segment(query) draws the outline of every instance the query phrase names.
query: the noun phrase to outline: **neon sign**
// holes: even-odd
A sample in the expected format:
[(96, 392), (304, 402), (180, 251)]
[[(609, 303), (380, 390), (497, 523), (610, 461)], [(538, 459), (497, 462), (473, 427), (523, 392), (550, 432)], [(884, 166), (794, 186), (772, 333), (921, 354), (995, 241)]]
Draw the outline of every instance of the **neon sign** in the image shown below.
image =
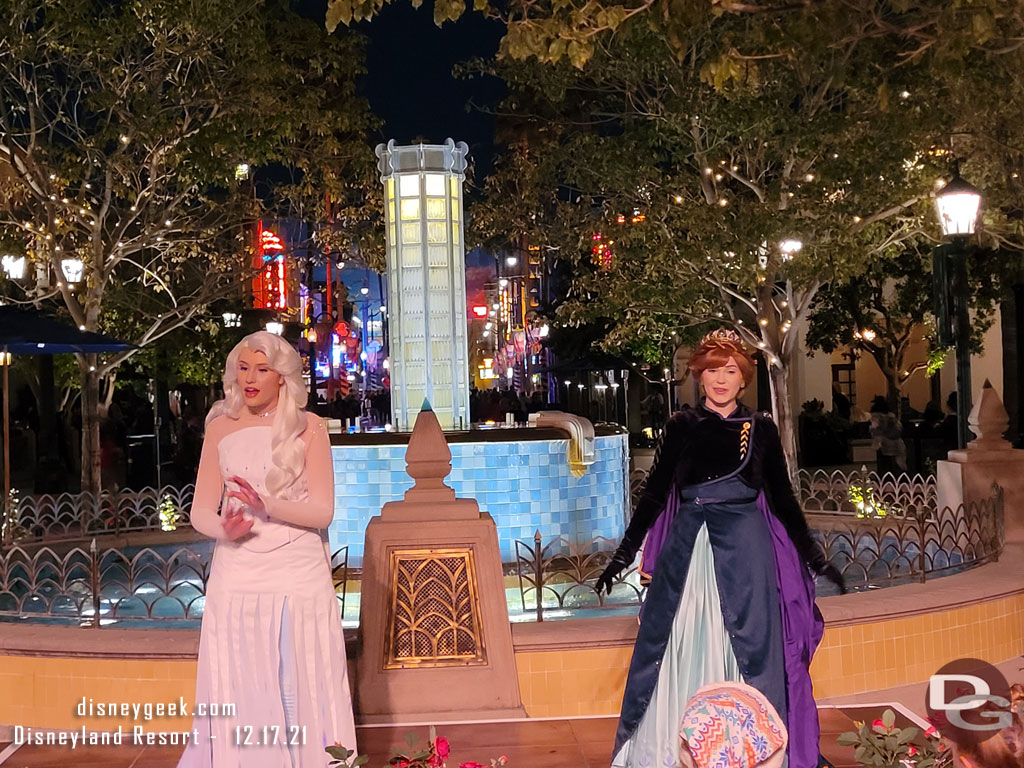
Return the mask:
[(286, 268), (283, 241), (275, 232), (264, 228), (260, 221), (257, 252), (254, 265), (259, 271), (253, 281), (253, 304), (254, 308), (282, 310), (287, 306)]

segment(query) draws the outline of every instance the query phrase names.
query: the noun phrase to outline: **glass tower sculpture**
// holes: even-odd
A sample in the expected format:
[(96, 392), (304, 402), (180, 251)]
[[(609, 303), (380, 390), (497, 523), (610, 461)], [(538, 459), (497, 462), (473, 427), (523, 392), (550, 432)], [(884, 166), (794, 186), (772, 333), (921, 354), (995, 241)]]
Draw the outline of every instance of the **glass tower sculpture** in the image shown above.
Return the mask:
[(399, 431), (411, 430), (425, 398), (444, 429), (469, 428), (469, 385), (462, 189), (468, 145), (448, 139), (444, 145), (396, 146), (393, 140), (376, 148), (385, 196), (388, 288), (388, 333), (392, 398), (392, 422)]

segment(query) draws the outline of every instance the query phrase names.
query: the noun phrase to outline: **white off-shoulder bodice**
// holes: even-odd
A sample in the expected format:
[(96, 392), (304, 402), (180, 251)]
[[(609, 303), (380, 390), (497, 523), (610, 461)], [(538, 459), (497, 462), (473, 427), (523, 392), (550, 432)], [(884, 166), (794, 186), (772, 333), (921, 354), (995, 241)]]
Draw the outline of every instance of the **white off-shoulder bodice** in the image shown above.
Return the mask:
[[(242, 427), (224, 436), (218, 444), (219, 465), (226, 492), (238, 489), (230, 479), (236, 476), (246, 480), (266, 500), (270, 495), (266, 487), (266, 477), (272, 466), (271, 425)], [(291, 542), (301, 536), (319, 536), (317, 532), (277, 520), (264, 513), (253, 517), (254, 523), (251, 532), (237, 541), (237, 546), (254, 551), (270, 551)], [(304, 500), (307, 495), (307, 481), (301, 474), (289, 495), (295, 500)], [(225, 496), (224, 506), (239, 504), (238, 499), (230, 499)]]

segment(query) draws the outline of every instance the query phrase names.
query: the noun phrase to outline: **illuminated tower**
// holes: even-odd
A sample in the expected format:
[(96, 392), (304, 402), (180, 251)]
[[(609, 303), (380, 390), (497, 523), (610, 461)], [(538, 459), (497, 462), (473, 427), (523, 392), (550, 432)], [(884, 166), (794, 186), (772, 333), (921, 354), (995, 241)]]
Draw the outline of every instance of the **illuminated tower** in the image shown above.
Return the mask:
[(443, 429), (469, 427), (467, 328), (462, 190), (468, 145), (447, 140), (444, 145), (396, 146), (393, 140), (376, 148), (385, 195), (387, 253), (389, 334), (393, 423), (398, 430), (411, 430), (425, 398), (429, 401)]

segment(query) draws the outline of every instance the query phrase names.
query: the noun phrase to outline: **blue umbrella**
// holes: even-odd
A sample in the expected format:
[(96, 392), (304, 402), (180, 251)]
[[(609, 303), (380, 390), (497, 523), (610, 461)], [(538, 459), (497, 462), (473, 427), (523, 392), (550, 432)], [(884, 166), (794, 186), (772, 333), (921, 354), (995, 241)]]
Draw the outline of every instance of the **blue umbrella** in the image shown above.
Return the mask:
[(8, 306), (0, 306), (0, 348), (9, 353), (34, 355), (66, 353), (96, 353), (122, 351), (133, 346), (115, 340), (101, 334), (83, 331), (39, 312)]
[(103, 335), (80, 330), (37, 311), (8, 306), (0, 306), (0, 350), (2, 354), (3, 380), (3, 446), (4, 486), (3, 517), (5, 531), (9, 534), (10, 509), (9, 410), (9, 391), (8, 370), (11, 354), (43, 355), (65, 353), (79, 353), (83, 354), (120, 351), (132, 348), (132, 345), (120, 342)]

